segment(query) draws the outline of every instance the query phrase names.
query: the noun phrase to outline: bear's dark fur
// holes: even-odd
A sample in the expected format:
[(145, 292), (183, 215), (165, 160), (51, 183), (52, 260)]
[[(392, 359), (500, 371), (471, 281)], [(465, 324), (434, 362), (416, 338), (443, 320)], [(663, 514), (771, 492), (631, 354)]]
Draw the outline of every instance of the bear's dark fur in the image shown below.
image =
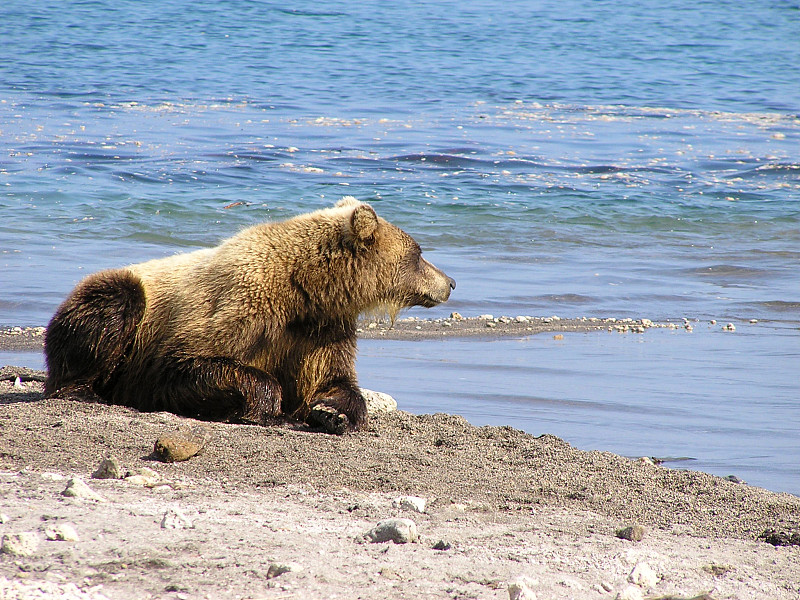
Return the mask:
[(354, 365), (356, 348), (356, 318), (364, 312), (385, 311), (394, 317), (400, 309), (416, 305), (430, 307), (447, 300), (456, 283), (421, 257), (419, 246), (410, 236), (377, 216), (371, 207), (347, 196), (335, 206), (281, 222), (253, 226), (213, 248), (96, 273), (83, 280), (58, 309), (48, 326), (45, 342), (47, 396), (72, 396), (149, 411), (163, 410), (206, 419), (267, 423), (271, 417), (286, 415), (338, 432), (366, 424), (366, 405), (358, 387)]

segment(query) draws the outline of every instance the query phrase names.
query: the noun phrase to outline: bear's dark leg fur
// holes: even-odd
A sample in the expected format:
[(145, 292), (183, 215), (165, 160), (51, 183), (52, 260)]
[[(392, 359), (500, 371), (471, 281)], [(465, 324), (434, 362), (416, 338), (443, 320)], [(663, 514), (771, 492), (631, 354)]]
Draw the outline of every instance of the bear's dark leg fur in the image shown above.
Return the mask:
[(113, 396), (112, 403), (130, 406), (143, 411), (159, 411), (164, 410), (188, 416), (212, 420), (228, 420), (264, 424), (281, 414), (281, 387), (275, 378), (260, 369), (244, 365), (228, 358), (203, 358), (199, 357), (181, 358), (160, 357), (147, 366), (141, 373), (131, 373), (126, 377), (127, 381), (121, 381)]
[(47, 328), (44, 347), (48, 371), (45, 387), (46, 396), (58, 396), (74, 395), (97, 400), (95, 396), (104, 397), (113, 386), (118, 374), (118, 367), (130, 350), (134, 339), (136, 328), (145, 311), (145, 295), (140, 281), (132, 274), (122, 271), (108, 271), (93, 275), (80, 284), (58, 309)]
[(145, 312), (145, 292), (138, 278), (127, 271), (107, 271), (91, 276), (81, 283), (59, 308), (48, 326), (45, 341), (45, 355), (48, 369), (45, 396), (72, 397), (90, 401), (124, 405), (147, 411), (167, 410), (180, 414), (211, 419), (230, 419), (265, 424), (269, 418), (280, 414), (281, 388), (275, 378), (263, 371), (225, 358), (176, 358), (178, 352), (168, 356), (155, 356), (142, 363), (133, 358), (136, 330)]

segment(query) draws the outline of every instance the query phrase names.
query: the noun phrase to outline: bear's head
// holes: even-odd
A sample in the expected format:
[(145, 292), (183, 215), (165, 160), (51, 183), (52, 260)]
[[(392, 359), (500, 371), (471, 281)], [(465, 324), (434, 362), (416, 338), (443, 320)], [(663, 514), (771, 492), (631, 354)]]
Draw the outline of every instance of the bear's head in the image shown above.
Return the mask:
[(351, 275), (358, 284), (353, 297), (363, 301), (363, 305), (358, 307), (358, 312), (387, 312), (393, 321), (400, 310), (414, 306), (432, 307), (447, 300), (456, 285), (454, 280), (423, 258), (420, 246), (410, 235), (378, 216), (372, 207), (351, 197), (345, 197), (336, 204), (333, 211), (340, 215), (342, 247), (349, 258)]

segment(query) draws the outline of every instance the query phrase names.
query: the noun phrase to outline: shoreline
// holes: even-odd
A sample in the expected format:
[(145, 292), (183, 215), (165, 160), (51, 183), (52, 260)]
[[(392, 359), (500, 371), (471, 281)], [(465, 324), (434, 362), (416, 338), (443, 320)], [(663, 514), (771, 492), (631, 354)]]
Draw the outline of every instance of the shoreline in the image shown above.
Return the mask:
[[(473, 317), (464, 317), (454, 312), (449, 318), (427, 319), (412, 317), (398, 319), (392, 324), (384, 320), (360, 320), (357, 327), (358, 339), (414, 340), (480, 337), (521, 337), (543, 333), (561, 333), (603, 331), (613, 331), (621, 333), (643, 333), (650, 328), (682, 329), (692, 327), (685, 318), (680, 324), (671, 321), (655, 322), (649, 319), (582, 317), (574, 318), (519, 316), (504, 316), (484, 315)], [(0, 351), (37, 351), (42, 349), (46, 328), (42, 326), (0, 326)]]

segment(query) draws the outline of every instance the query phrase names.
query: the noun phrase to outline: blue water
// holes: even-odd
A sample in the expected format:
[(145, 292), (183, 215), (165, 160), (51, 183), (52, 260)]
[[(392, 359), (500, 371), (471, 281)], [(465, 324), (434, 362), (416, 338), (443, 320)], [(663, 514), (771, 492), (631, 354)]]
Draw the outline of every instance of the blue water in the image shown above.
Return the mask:
[[(697, 319), (694, 332), (568, 336), (560, 347), (549, 336), (502, 342), (363, 343), (359, 367), (363, 384), (394, 393), (408, 410), (458, 412), (476, 423), (509, 423), (535, 433), (554, 432), (577, 446), (630, 454), (693, 456), (695, 468), (735, 474), (755, 484), (800, 494), (800, 407), (800, 37), (800, 4), (709, 2), (502, 2), (474, 0), (426, 3), (240, 2), (26, 2), (5, 1), (0, 28), (0, 325), (43, 325), (73, 285), (91, 271), (210, 245), (249, 224), (320, 208), (349, 193), (365, 200), (420, 241), (430, 259), (459, 281), (450, 303), (415, 316), (502, 314)], [(736, 333), (720, 333), (719, 325), (731, 321)]]

